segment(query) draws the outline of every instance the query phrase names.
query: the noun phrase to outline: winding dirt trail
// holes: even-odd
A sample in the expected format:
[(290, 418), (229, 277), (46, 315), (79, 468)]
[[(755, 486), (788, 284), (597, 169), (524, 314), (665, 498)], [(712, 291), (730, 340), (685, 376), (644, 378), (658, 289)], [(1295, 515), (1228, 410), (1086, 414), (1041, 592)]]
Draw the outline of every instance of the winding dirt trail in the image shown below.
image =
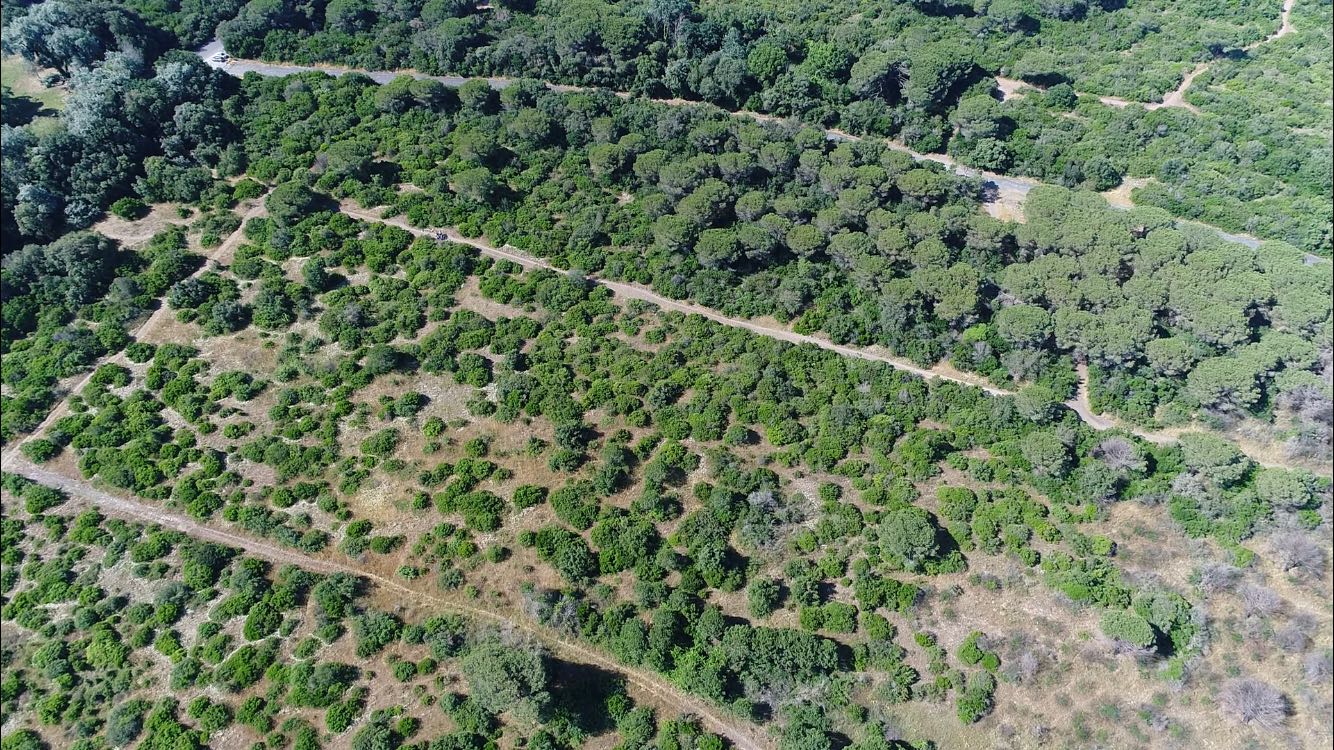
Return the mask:
[(1294, 29), (1291, 20), (1292, 12), (1295, 4), (1295, 0), (1284, 0), (1280, 17), (1280, 26), (1274, 33), (1263, 39), (1252, 43), (1243, 47), (1242, 50), (1248, 52), (1262, 45), (1293, 33)]
[[(267, 216), (267, 210), (265, 206), (266, 194), (255, 199), (253, 204), (241, 217), (241, 225), (219, 245), (206, 254), (204, 263), (189, 278), (195, 278), (207, 272), (215, 264), (226, 266), (232, 263), (237, 249), (244, 239), (244, 229), (246, 222), (253, 218)], [(171, 312), (164, 301), (137, 331), (138, 335), (154, 332), (164, 324), (171, 316)]]
[[(1185, 94), (1194, 81), (1212, 65), (1214, 61), (1207, 61), (1200, 64), (1185, 74), (1179, 85), (1173, 90), (1164, 94), (1162, 102), (1137, 102), (1118, 97), (1098, 96), (1099, 101), (1107, 105), (1123, 109), (1133, 104), (1152, 110), (1167, 107), (1183, 108), (1195, 114), (1201, 114), (1201, 109), (1185, 100)], [(1294, 29), (1290, 18), (1296, 0), (1284, 0), (1281, 11), (1279, 28), (1273, 33), (1240, 48), (1240, 52), (1249, 52), (1264, 44), (1271, 42), (1292, 33)]]
[[(253, 72), (262, 76), (275, 77), (308, 72), (322, 72), (336, 77), (351, 74), (364, 75), (383, 85), (403, 75), (422, 80), (433, 80), (451, 88), (457, 88), (471, 81), (484, 81), (493, 89), (500, 90), (515, 84), (517, 79), (500, 76), (487, 77), (443, 76), (425, 74), (413, 69), (378, 71), (328, 64), (303, 65), (246, 59), (230, 58), (224, 63), (211, 59), (223, 50), (220, 42), (215, 40), (196, 52), (210, 66), (237, 77)], [(894, 139), (882, 139), (889, 148), (907, 154), (917, 161), (935, 162), (964, 177), (976, 177), (995, 185), (998, 202), (1021, 202), (1028, 191), (1043, 183), (1031, 179), (1000, 174), (972, 168), (961, 164), (948, 155), (919, 152)], [(733, 116), (750, 118), (760, 122), (779, 123), (790, 119), (750, 110), (722, 110)], [(646, 98), (649, 102), (669, 106), (697, 106), (719, 108), (706, 102), (677, 98)], [(599, 91), (593, 87), (543, 82), (549, 90), (560, 93)], [(834, 141), (860, 141), (865, 138), (837, 129), (822, 129), (828, 139)], [(624, 91), (610, 91), (621, 99), (631, 99), (637, 95)]]
[(41, 468), (20, 457), (8, 456), (5, 470), (64, 492), (75, 500), (82, 500), (109, 516), (161, 526), (200, 539), (240, 549), (250, 555), (273, 563), (294, 565), (322, 574), (342, 572), (366, 578), (380, 587), (441, 610), (448, 610), (477, 619), (519, 629), (531, 635), (559, 655), (621, 674), (636, 687), (674, 707), (681, 713), (698, 716), (709, 730), (727, 738), (737, 750), (772, 750), (772, 744), (759, 728), (739, 718), (721, 716), (704, 701), (684, 694), (660, 676), (626, 666), (590, 647), (561, 637), (549, 628), (530, 621), (516, 613), (504, 613), (483, 609), (459, 600), (409, 586), (333, 556), (314, 556), (279, 546), (261, 538), (220, 528), (159, 506), (106, 492), (86, 482)]
[[(844, 356), (883, 363), (927, 380), (942, 380), (980, 389), (994, 396), (1014, 395), (1015, 391), (998, 387), (980, 377), (940, 364), (927, 368), (888, 354), (876, 347), (863, 347), (838, 344), (821, 337), (799, 333), (779, 324), (762, 320), (731, 317), (713, 309), (690, 302), (671, 299), (640, 285), (588, 276), (589, 280), (606, 287), (621, 297), (649, 302), (665, 310), (698, 315), (723, 325), (798, 345), (809, 344)], [(375, 211), (358, 208), (345, 201), (342, 207), (343, 212), (354, 218), (393, 225), (419, 236), (432, 237), (442, 235), (450, 241), (473, 247), (489, 257), (511, 261), (529, 269), (540, 268), (562, 273), (566, 270), (508, 245), (499, 248), (483, 239), (463, 237), (455, 228), (425, 229), (412, 226), (403, 216), (382, 217)], [(1089, 400), (1088, 367), (1079, 365), (1080, 382), (1077, 397), (1063, 403), (1095, 431), (1119, 430), (1157, 444), (1175, 443), (1182, 434), (1205, 431), (1180, 428), (1165, 430), (1146, 430), (1094, 411)], [(1261, 446), (1229, 437), (1243, 453), (1262, 466), (1284, 468), (1309, 468), (1274, 459)], [(1330, 472), (1321, 466), (1316, 472), (1327, 476)]]
[[(590, 280), (611, 290), (618, 296), (649, 302), (665, 310), (697, 315), (724, 325), (794, 344), (810, 344), (845, 356), (884, 363), (927, 380), (943, 380), (981, 389), (992, 395), (1012, 395), (1012, 391), (997, 387), (979, 377), (941, 366), (925, 368), (904, 359), (889, 355), (872, 347), (857, 347), (838, 344), (824, 338), (795, 332), (784, 326), (759, 320), (730, 317), (713, 309), (690, 302), (669, 298), (640, 285), (599, 278), (589, 276)], [(375, 212), (344, 204), (342, 211), (354, 218), (393, 225), (419, 236), (432, 237), (440, 233), (452, 242), (473, 247), (489, 257), (511, 261), (529, 269), (542, 268), (563, 274), (566, 270), (507, 245), (498, 247), (482, 239), (464, 237), (453, 228), (423, 229), (412, 226), (402, 216), (382, 217)]]
[(1182, 80), (1178, 87), (1164, 96), (1162, 102), (1151, 106), (1150, 108), (1175, 107), (1182, 108), (1194, 114), (1201, 114), (1199, 107), (1185, 100), (1185, 92), (1193, 84), (1195, 80), (1209, 68), (1209, 63), (1202, 63), (1184, 75)]
[[(214, 263), (229, 264), (238, 246), (244, 238), (244, 224), (251, 218), (265, 215), (265, 202), (266, 194), (255, 199), (255, 204), (243, 215), (241, 224), (225, 241), (205, 255), (205, 261), (187, 278), (195, 278), (208, 271)], [(137, 339), (158, 329), (172, 315), (164, 298), (154, 311), (136, 327), (127, 332), (132, 339)], [(125, 352), (121, 351), (107, 358), (93, 367), (81, 378), (61, 390), (66, 394), (81, 392), (86, 387), (101, 364), (117, 364), (125, 366), (128, 362)], [(29, 433), (29, 438), (42, 435), (58, 421), (69, 413), (68, 399), (64, 395), (41, 423)], [(7, 465), (22, 441), (16, 441), (3, 459)]]
[[(1089, 374), (1087, 364), (1079, 363), (1076, 368), (1079, 378), (1076, 397), (1065, 404), (1070, 408), (1095, 430), (1104, 431), (1115, 428), (1115, 421), (1108, 417), (1095, 413), (1091, 405), (1089, 386)], [(1145, 434), (1139, 435), (1147, 440), (1153, 440)]]
[[(365, 75), (379, 83), (386, 83), (402, 75), (424, 80), (434, 80), (454, 89), (474, 80), (484, 81), (498, 91), (515, 83), (515, 78), (500, 77), (433, 76), (414, 70), (377, 71), (325, 64), (303, 65), (230, 58), (225, 62), (217, 62), (212, 57), (223, 52), (222, 43), (215, 39), (195, 53), (209, 65), (239, 78), (251, 72), (272, 78), (308, 72), (320, 72), (335, 76), (354, 74)], [(993, 188), (993, 197), (982, 205), (994, 217), (1005, 220), (1015, 220), (1022, 217), (1022, 205), (1029, 191), (1046, 183), (1030, 178), (1000, 174), (965, 166), (946, 154), (924, 153), (913, 150), (900, 141), (883, 137), (882, 142), (892, 149), (907, 154), (917, 161), (934, 162), (961, 176), (978, 178)], [(1262, 240), (1246, 235), (1230, 233), (1216, 227), (1208, 226), (1225, 240), (1256, 248)], [(733, 116), (750, 118), (762, 122), (784, 122), (787, 118), (746, 110), (722, 110)], [(717, 107), (704, 102), (677, 98), (665, 99), (649, 98), (651, 102), (671, 106), (690, 106)], [(864, 138), (838, 129), (823, 129), (826, 138), (835, 141), (860, 141)], [(577, 92), (598, 90), (590, 87), (543, 82), (548, 89), (557, 92)], [(635, 96), (629, 92), (611, 91), (618, 97), (628, 99)], [(1144, 104), (1154, 109), (1162, 104)]]

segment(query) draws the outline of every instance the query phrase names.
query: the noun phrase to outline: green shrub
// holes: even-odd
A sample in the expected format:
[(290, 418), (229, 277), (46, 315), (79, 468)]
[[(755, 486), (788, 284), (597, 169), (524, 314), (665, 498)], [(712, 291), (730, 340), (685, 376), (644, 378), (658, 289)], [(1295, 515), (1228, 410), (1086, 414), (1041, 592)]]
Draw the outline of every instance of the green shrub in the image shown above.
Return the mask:
[(34, 483), (28, 486), (23, 493), (26, 509), (29, 514), (36, 515), (43, 513), (66, 502), (67, 498), (62, 492), (45, 486)]
[(1152, 626), (1148, 621), (1136, 614), (1126, 611), (1113, 611), (1107, 613), (1101, 618), (1100, 625), (1104, 634), (1111, 638), (1137, 646), (1146, 648), (1156, 644), (1157, 636)]
[(122, 197), (112, 203), (109, 208), (110, 212), (119, 217), (126, 220), (136, 220), (148, 214), (148, 207), (146, 203), (138, 198), (130, 197)]
[(402, 629), (402, 621), (397, 617), (389, 613), (378, 611), (370, 611), (353, 619), (353, 628), (356, 639), (356, 652), (358, 656), (367, 657), (374, 655), (390, 644), (398, 640)]
[(548, 492), (547, 488), (534, 485), (521, 485), (515, 489), (511, 500), (516, 510), (520, 510), (538, 505), (546, 501)]
[(857, 626), (857, 607), (839, 602), (828, 602), (823, 609), (824, 629), (836, 633), (850, 633), (855, 631)]
[(20, 450), (25, 457), (36, 463), (43, 463), (57, 456), (62, 450), (60, 445), (48, 439), (42, 438), (34, 438), (23, 443)]
[(361, 451), (368, 455), (384, 458), (392, 454), (400, 442), (401, 436), (396, 428), (386, 428), (363, 440), (361, 444)]

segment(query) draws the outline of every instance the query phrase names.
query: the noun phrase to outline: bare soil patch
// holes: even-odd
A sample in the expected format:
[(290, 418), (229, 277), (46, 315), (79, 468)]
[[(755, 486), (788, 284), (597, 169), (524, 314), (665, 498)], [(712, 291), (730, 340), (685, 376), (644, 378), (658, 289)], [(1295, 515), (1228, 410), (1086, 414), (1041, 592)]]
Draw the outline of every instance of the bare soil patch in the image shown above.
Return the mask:
[(190, 219), (181, 218), (177, 213), (178, 203), (153, 204), (147, 215), (139, 219), (129, 220), (110, 214), (105, 218), (93, 225), (92, 230), (118, 241), (127, 246), (137, 246), (145, 243), (153, 237), (172, 226), (187, 226)]

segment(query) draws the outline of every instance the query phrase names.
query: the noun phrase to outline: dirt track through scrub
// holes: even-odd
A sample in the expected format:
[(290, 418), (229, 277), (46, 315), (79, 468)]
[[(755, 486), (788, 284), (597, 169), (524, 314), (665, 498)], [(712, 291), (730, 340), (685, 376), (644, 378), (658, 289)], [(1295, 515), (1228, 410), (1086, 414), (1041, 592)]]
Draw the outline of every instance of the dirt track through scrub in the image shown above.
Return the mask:
[[(649, 302), (665, 310), (698, 315), (727, 326), (741, 329), (794, 344), (811, 344), (845, 356), (886, 363), (897, 369), (928, 379), (942, 379), (981, 389), (994, 395), (1007, 395), (1012, 392), (989, 384), (981, 378), (961, 373), (951, 374), (938, 368), (923, 368), (903, 359), (876, 352), (870, 349), (841, 345), (825, 339), (798, 333), (782, 326), (727, 316), (710, 308), (669, 298), (638, 285), (589, 277), (595, 282), (606, 287), (621, 297)], [(498, 247), (479, 239), (463, 237), (455, 229), (425, 230), (411, 226), (401, 217), (382, 218), (374, 212), (345, 206), (343, 212), (358, 219), (389, 224), (421, 236), (433, 236), (438, 232), (445, 235), (449, 241), (470, 246), (491, 257), (510, 261), (527, 268), (540, 268), (562, 273), (566, 271), (540, 259), (528, 255), (510, 246)]]
[[(666, 297), (639, 285), (591, 277), (590, 280), (606, 287), (621, 297), (649, 302), (665, 310), (698, 315), (721, 324), (798, 345), (809, 344), (844, 356), (879, 362), (928, 380), (943, 380), (981, 389), (994, 396), (1014, 395), (1014, 391), (992, 385), (982, 378), (942, 365), (925, 368), (906, 360), (877, 351), (873, 348), (842, 345), (820, 337), (798, 333), (784, 326), (759, 320), (731, 317), (707, 307)], [(565, 269), (526, 254), (511, 246), (498, 247), (482, 239), (463, 237), (455, 228), (425, 229), (412, 226), (401, 216), (381, 217), (377, 212), (358, 208), (345, 202), (342, 211), (355, 218), (396, 226), (419, 236), (433, 237), (441, 234), (449, 241), (470, 246), (491, 257), (510, 261), (529, 269), (540, 268), (564, 273)], [(1162, 444), (1176, 442), (1180, 435), (1190, 430), (1147, 430), (1122, 423), (1114, 418), (1096, 413), (1089, 400), (1087, 367), (1081, 366), (1078, 396), (1064, 403), (1093, 429), (1100, 431), (1119, 429), (1153, 443)], [(1295, 468), (1294, 463), (1276, 460), (1259, 446), (1230, 438), (1247, 455), (1261, 465), (1269, 467)], [(1329, 470), (1323, 469), (1317, 472), (1328, 476)]]
[[(1161, 102), (1137, 102), (1118, 97), (1102, 96), (1097, 97), (1104, 104), (1119, 108), (1124, 108), (1131, 105), (1138, 105), (1150, 110), (1168, 107), (1183, 108), (1195, 114), (1201, 114), (1201, 109), (1185, 100), (1185, 93), (1197, 78), (1209, 69), (1213, 61), (1209, 61), (1201, 63), (1185, 74), (1179, 85), (1173, 90), (1165, 94)], [(1281, 11), (1279, 28), (1272, 34), (1262, 39), (1253, 42), (1240, 48), (1243, 53), (1252, 51), (1262, 45), (1276, 40), (1293, 32), (1291, 14), (1296, 0), (1284, 0)]]
[(684, 694), (660, 676), (630, 668), (585, 645), (562, 638), (550, 629), (509, 614), (492, 611), (414, 588), (331, 556), (315, 556), (278, 546), (265, 540), (223, 529), (144, 501), (118, 496), (101, 490), (86, 482), (41, 468), (20, 457), (10, 455), (5, 458), (5, 470), (64, 492), (76, 501), (81, 500), (109, 516), (157, 525), (203, 540), (241, 549), (248, 555), (281, 565), (293, 565), (322, 574), (342, 572), (362, 577), (381, 587), (437, 609), (451, 611), (477, 619), (519, 629), (531, 635), (559, 655), (621, 674), (638, 688), (672, 706), (682, 714), (698, 716), (709, 730), (725, 737), (739, 750), (771, 750), (771, 745), (760, 730), (737, 718), (721, 716), (701, 700)]
[[(261, 196), (242, 218), (242, 223), (226, 240), (206, 255), (205, 260), (189, 278), (195, 278), (206, 272), (214, 262), (228, 264), (244, 236), (244, 225), (247, 220), (265, 214), (265, 196)], [(143, 340), (144, 336), (160, 328), (171, 315), (164, 299), (159, 301), (159, 307), (155, 310), (134, 329), (127, 332), (133, 340)], [(40, 424), (31, 431), (30, 436), (39, 436), (48, 430), (59, 420), (69, 413), (68, 401), (63, 398)], [(78, 393), (86, 387), (96, 372), (97, 367), (92, 367), (86, 375), (68, 387), (67, 393)], [(111, 363), (124, 365), (127, 361), (123, 351), (99, 362), (97, 366)], [(12, 454), (17, 445), (17, 441), (8, 453)]]
[[(221, 42), (215, 40), (196, 51), (197, 55), (211, 66), (237, 77), (252, 73), (268, 77), (278, 77), (309, 72), (320, 72), (334, 76), (353, 74), (365, 75), (378, 83), (386, 83), (401, 75), (438, 81), (447, 86), (457, 88), (473, 80), (486, 81), (492, 88), (501, 89), (513, 84), (514, 78), (496, 77), (432, 76), (413, 70), (380, 71), (331, 65), (303, 65), (232, 58), (225, 63), (214, 62), (211, 57), (223, 51)], [(883, 142), (890, 148), (908, 154), (918, 161), (930, 161), (940, 164), (962, 176), (979, 178), (994, 187), (994, 198), (983, 206), (993, 216), (1006, 220), (1016, 220), (1022, 217), (1022, 204), (1030, 189), (1045, 184), (1037, 180), (979, 170), (961, 164), (948, 155), (914, 151), (899, 140), (884, 138)], [(1262, 241), (1247, 235), (1230, 233), (1216, 227), (1200, 224), (1214, 231), (1226, 241), (1239, 243), (1255, 249)], [(781, 122), (784, 118), (746, 110), (722, 110), (733, 116), (750, 118), (763, 122)], [(714, 106), (703, 102), (676, 98), (672, 99), (648, 99), (655, 103), (671, 106)], [(864, 138), (836, 129), (824, 129), (825, 137), (835, 141), (860, 141)], [(586, 87), (545, 82), (547, 89), (557, 92), (574, 92), (597, 90)], [(1128, 106), (1131, 102), (1103, 96), (1106, 103), (1116, 106)], [(612, 91), (617, 97), (632, 98), (629, 92)], [(1152, 108), (1164, 106), (1156, 102), (1143, 105)]]

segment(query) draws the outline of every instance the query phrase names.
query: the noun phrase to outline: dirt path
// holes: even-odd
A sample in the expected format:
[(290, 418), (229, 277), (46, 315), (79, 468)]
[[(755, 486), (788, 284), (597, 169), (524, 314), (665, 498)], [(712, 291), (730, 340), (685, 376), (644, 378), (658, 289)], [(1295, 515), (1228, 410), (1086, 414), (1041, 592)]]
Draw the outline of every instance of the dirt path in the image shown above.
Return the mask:
[[(929, 380), (946, 380), (981, 389), (993, 395), (1011, 395), (1012, 391), (994, 386), (979, 377), (941, 367), (924, 368), (909, 361), (868, 348), (841, 345), (824, 338), (798, 333), (784, 326), (751, 319), (734, 318), (695, 303), (671, 299), (639, 285), (597, 278), (591, 279), (622, 297), (650, 302), (663, 309), (701, 316), (724, 325), (795, 344), (810, 344), (849, 357), (885, 363), (895, 368)], [(527, 268), (542, 268), (562, 273), (566, 270), (529, 255), (511, 246), (497, 247), (483, 240), (463, 237), (455, 229), (427, 230), (413, 227), (402, 217), (381, 218), (377, 213), (344, 204), (343, 212), (358, 219), (389, 224), (421, 236), (445, 235), (451, 242), (470, 246), (491, 257), (511, 261)]]
[[(1105, 96), (1098, 97), (1103, 104), (1119, 108), (1123, 108), (1135, 104), (1151, 110), (1167, 107), (1183, 108), (1195, 114), (1202, 114), (1199, 108), (1185, 100), (1185, 93), (1197, 78), (1206, 71), (1213, 63), (1209, 61), (1200, 64), (1184, 75), (1179, 85), (1173, 90), (1165, 94), (1161, 102), (1136, 102), (1117, 97)], [(1291, 16), (1295, 0), (1284, 0), (1280, 17), (1280, 26), (1275, 32), (1264, 38), (1239, 48), (1243, 52), (1249, 52), (1264, 44), (1274, 41), (1293, 32)]]
[(1101, 193), (1111, 206), (1126, 210), (1134, 208), (1132, 194), (1135, 189), (1146, 186), (1152, 181), (1148, 178), (1123, 177), (1121, 184), (1111, 190)]
[[(1089, 394), (1089, 374), (1087, 364), (1079, 363), (1076, 368), (1079, 378), (1076, 397), (1070, 401), (1066, 402), (1067, 406), (1077, 413), (1085, 422), (1095, 429), (1101, 431), (1112, 429), (1115, 425), (1112, 419), (1095, 413), (1091, 405)], [(1146, 439), (1151, 439), (1142, 435)]]
[[(589, 279), (610, 289), (618, 296), (652, 303), (663, 309), (701, 316), (720, 324), (798, 345), (809, 344), (844, 356), (883, 363), (927, 380), (943, 380), (981, 389), (994, 396), (1014, 395), (1015, 391), (998, 387), (977, 376), (962, 372), (941, 363), (927, 369), (904, 359), (885, 354), (876, 347), (860, 347), (837, 344), (825, 338), (798, 333), (781, 325), (758, 320), (731, 317), (699, 304), (671, 299), (639, 285), (591, 277)], [(439, 234), (453, 242), (470, 246), (491, 257), (511, 261), (529, 269), (538, 268), (564, 273), (565, 269), (531, 256), (511, 246), (497, 247), (482, 239), (462, 237), (454, 228), (423, 229), (412, 226), (401, 216), (382, 218), (377, 212), (358, 208), (345, 201), (342, 210), (354, 218), (393, 225), (419, 236), (433, 237)], [(1175, 443), (1182, 434), (1198, 430), (1176, 428), (1169, 430), (1147, 430), (1124, 423), (1112, 417), (1096, 413), (1089, 402), (1087, 366), (1079, 365), (1080, 382), (1077, 397), (1064, 403), (1093, 429), (1099, 431), (1118, 429), (1157, 444)], [(1264, 448), (1229, 437), (1246, 455), (1265, 467), (1295, 468), (1294, 464), (1273, 459)], [(1323, 469), (1316, 473), (1328, 475)]]
[(514, 615), (495, 612), (408, 586), (343, 560), (305, 554), (249, 535), (221, 529), (159, 506), (105, 492), (86, 482), (41, 468), (21, 458), (11, 456), (6, 459), (5, 470), (64, 492), (74, 500), (82, 500), (109, 516), (162, 526), (203, 540), (238, 548), (255, 557), (279, 564), (290, 564), (323, 574), (343, 572), (369, 579), (382, 588), (399, 593), (418, 602), (425, 602), (438, 609), (454, 611), (474, 618), (517, 628), (531, 634), (557, 654), (624, 675), (634, 685), (677, 709), (680, 713), (699, 716), (709, 730), (727, 738), (739, 750), (771, 750), (771, 745), (760, 729), (738, 718), (721, 716), (701, 700), (685, 695), (660, 676), (626, 666), (585, 645), (562, 638), (550, 629)]
[(1208, 62), (1199, 65), (1184, 75), (1182, 80), (1178, 87), (1165, 95), (1161, 103), (1149, 108), (1172, 107), (1184, 108), (1194, 114), (1201, 114), (1201, 109), (1185, 100), (1185, 92), (1192, 85), (1196, 78), (1205, 72), (1209, 66)]
[[(354, 74), (366, 75), (378, 83), (386, 83), (404, 75), (419, 79), (434, 80), (454, 89), (471, 81), (480, 80), (497, 90), (513, 85), (517, 79), (505, 77), (434, 76), (410, 69), (387, 71), (377, 71), (326, 64), (302, 65), (233, 58), (224, 63), (213, 62), (211, 58), (222, 50), (221, 42), (215, 40), (196, 52), (210, 66), (239, 77), (252, 72), (264, 76), (282, 76), (316, 71), (335, 76)], [(1029, 190), (1043, 183), (1026, 178), (1003, 175), (965, 166), (947, 155), (917, 152), (901, 142), (893, 139), (883, 139), (888, 147), (909, 155), (916, 160), (935, 162), (965, 177), (977, 177), (994, 185), (998, 208), (992, 210), (993, 214), (1014, 215)], [(731, 116), (746, 117), (762, 122), (782, 123), (786, 118), (748, 110), (726, 110)], [(648, 98), (650, 102), (670, 106), (714, 106), (705, 102), (676, 98)], [(589, 87), (545, 82), (547, 89), (561, 93), (595, 91)], [(841, 141), (860, 141), (864, 138), (836, 129), (825, 129), (828, 140)], [(613, 90), (614, 95), (623, 99), (634, 98), (634, 93)]]
[[(205, 256), (205, 262), (188, 278), (194, 278), (206, 272), (213, 262), (228, 263), (244, 236), (244, 225), (246, 220), (265, 214), (264, 201), (265, 196), (261, 196), (242, 218), (242, 224), (221, 244)], [(128, 332), (131, 338), (138, 339), (162, 326), (171, 314), (164, 299), (152, 313), (134, 329)], [(58, 421), (69, 413), (68, 399), (62, 396), (60, 400), (43, 421), (29, 433), (29, 437), (42, 435)], [(86, 387), (101, 364), (128, 364), (124, 351), (115, 354), (101, 362), (67, 388), (66, 394), (79, 392)], [(6, 465), (12, 459), (21, 442), (16, 440), (4, 459)]]
[[(1076, 367), (1079, 378), (1076, 398), (1064, 403), (1081, 417), (1083, 421), (1095, 430), (1104, 431), (1117, 429), (1158, 445), (1165, 445), (1178, 442), (1183, 435), (1209, 432), (1187, 426), (1171, 427), (1155, 430), (1146, 430), (1126, 424), (1114, 417), (1096, 412), (1091, 405), (1088, 366), (1080, 362)], [(1334, 476), (1334, 468), (1324, 463), (1301, 463), (1283, 460), (1277, 456), (1281, 448), (1276, 444), (1262, 444), (1243, 435), (1219, 435), (1227, 440), (1258, 465), (1267, 468), (1302, 469), (1324, 477)]]
[[(942, 380), (980, 389), (994, 396), (1014, 395), (1015, 391), (995, 386), (979, 376), (959, 371), (943, 363), (927, 368), (888, 354), (876, 347), (861, 347), (838, 344), (825, 338), (799, 333), (777, 323), (732, 317), (695, 303), (671, 299), (639, 285), (616, 281), (591, 278), (621, 297), (649, 302), (665, 310), (697, 315), (721, 324), (797, 345), (808, 344), (848, 357), (883, 363), (927, 380)], [(420, 236), (444, 235), (450, 241), (470, 246), (491, 257), (510, 261), (526, 268), (542, 268), (561, 273), (565, 270), (509, 246), (497, 247), (482, 239), (464, 237), (453, 228), (423, 229), (412, 226), (402, 217), (381, 217), (378, 212), (359, 208), (344, 200), (342, 211), (357, 219), (390, 224)], [(1145, 430), (1094, 412), (1088, 400), (1086, 368), (1081, 368), (1080, 390), (1077, 397), (1064, 403), (1093, 429), (1100, 431), (1118, 429), (1158, 444), (1175, 442), (1185, 430)], [(209, 255), (208, 259), (194, 275), (205, 272), (212, 261), (227, 262), (244, 237), (244, 221), (264, 214), (264, 201), (260, 197), (244, 216), (242, 225)], [(1243, 452), (1263, 466), (1293, 468), (1292, 464), (1274, 460), (1263, 447), (1236, 441)], [(41, 423), (29, 434), (29, 438), (42, 435), (69, 412), (68, 399), (62, 399)], [(140, 337), (162, 325), (170, 313), (164, 303), (131, 334)], [(67, 391), (78, 392), (85, 387), (95, 371), (95, 367)], [(6, 464), (15, 458), (22, 441), (15, 441), (3, 457)], [(107, 359), (107, 363), (125, 364), (125, 354), (121, 352)]]
[(1281, 12), (1279, 29), (1274, 33), (1263, 39), (1252, 43), (1243, 47), (1242, 50), (1249, 52), (1262, 45), (1293, 33), (1294, 29), (1291, 20), (1292, 12), (1295, 4), (1295, 0), (1284, 0)]
[[(309, 72), (322, 72), (336, 77), (353, 73), (364, 75), (379, 83), (386, 83), (401, 75), (438, 81), (447, 86), (456, 88), (472, 80), (484, 80), (494, 89), (502, 89), (514, 83), (514, 79), (503, 77), (472, 78), (460, 76), (431, 76), (414, 70), (378, 71), (330, 65), (299, 65), (230, 58), (226, 63), (213, 62), (210, 58), (223, 50), (221, 43), (215, 40), (196, 52), (206, 63), (231, 75), (239, 77), (251, 72), (265, 76), (283, 76)], [(917, 152), (895, 139), (881, 139), (890, 148), (907, 154), (918, 161), (935, 162), (962, 176), (980, 178), (992, 188), (992, 197), (982, 205), (991, 216), (1004, 220), (1022, 220), (1022, 204), (1031, 188), (1045, 184), (1037, 180), (975, 169), (961, 164), (948, 155)], [(1209, 227), (1225, 240), (1240, 243), (1253, 248), (1260, 246), (1260, 239), (1229, 233), (1215, 227)], [(726, 110), (731, 116), (748, 117), (763, 122), (782, 122), (785, 118), (747, 110)], [(714, 106), (703, 102), (675, 98), (671, 99), (648, 99), (655, 103), (673, 106)], [(860, 141), (864, 138), (836, 129), (825, 129), (827, 139), (838, 141)], [(596, 90), (586, 87), (545, 82), (547, 89), (558, 92), (575, 92)], [(627, 99), (633, 96), (630, 92), (612, 91), (616, 96)], [(1143, 105), (1155, 108), (1163, 105), (1150, 103)], [(1131, 102), (1125, 101), (1123, 105), (1112, 106), (1128, 106)]]
[[(189, 278), (195, 278), (205, 273), (215, 264), (226, 266), (232, 262), (237, 248), (244, 240), (244, 227), (248, 220), (266, 215), (265, 196), (260, 196), (241, 218), (241, 225), (220, 244), (207, 253), (204, 263)], [(141, 337), (154, 332), (173, 316), (165, 302), (147, 319), (133, 335)]]

